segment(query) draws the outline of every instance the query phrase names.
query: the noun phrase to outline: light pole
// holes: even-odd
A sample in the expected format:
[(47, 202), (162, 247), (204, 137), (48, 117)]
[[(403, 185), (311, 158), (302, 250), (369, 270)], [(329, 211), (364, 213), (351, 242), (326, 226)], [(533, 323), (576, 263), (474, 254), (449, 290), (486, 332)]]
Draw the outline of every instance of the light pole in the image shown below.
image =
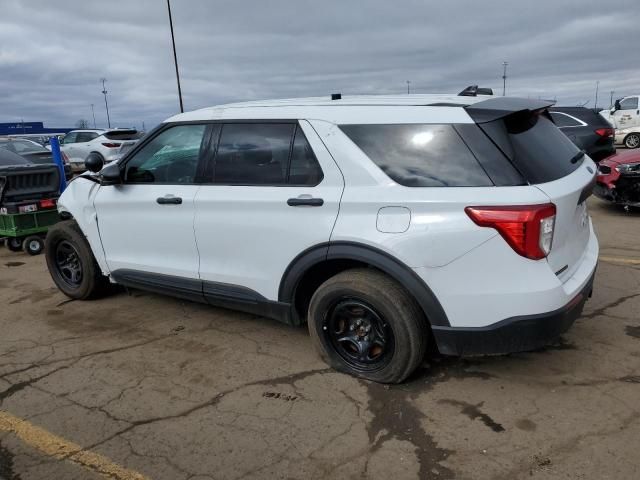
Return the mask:
[(612, 90), (610, 92), (610, 109), (613, 108), (614, 104), (613, 103), (613, 96), (615, 92), (616, 91)]
[(407, 94), (410, 94), (410, 83), (412, 83), (408, 80), (406, 81), (407, 87)]
[(597, 81), (596, 84), (595, 97), (594, 106), (594, 110), (597, 110), (598, 93), (599, 87), (599, 81)]
[(167, 3), (169, 19), (173, 51), (174, 62), (176, 74), (178, 92), (180, 107), (180, 113), (184, 112), (180, 81), (177, 59), (176, 49), (175, 45), (174, 32), (171, 13), (170, 0), (167, 0)]
[(502, 75), (503, 83), (503, 94), (501, 95), (505, 96), (506, 94), (506, 88), (507, 70), (508, 62), (504, 61), (503, 62), (503, 77)]
[(98, 127), (96, 127), (95, 112), (94, 109), (94, 105), (92, 102), (91, 107), (92, 112), (94, 127), (94, 129)]
[(110, 120), (108, 106), (107, 97), (107, 93), (108, 93), (105, 86), (106, 78), (101, 78), (101, 83), (102, 81), (103, 88), (102, 92), (104, 96), (105, 102), (106, 113), (108, 122), (108, 128), (112, 128), (110, 126)]

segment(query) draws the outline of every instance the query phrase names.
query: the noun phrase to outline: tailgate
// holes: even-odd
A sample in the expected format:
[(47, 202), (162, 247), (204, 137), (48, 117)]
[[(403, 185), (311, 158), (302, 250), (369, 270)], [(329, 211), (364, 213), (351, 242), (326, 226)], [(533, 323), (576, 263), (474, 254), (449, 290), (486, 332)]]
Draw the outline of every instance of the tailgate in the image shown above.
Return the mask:
[(536, 185), (537, 188), (547, 195), (556, 207), (556, 215), (555, 226), (551, 250), (547, 259), (554, 272), (563, 278), (569, 278), (578, 266), (586, 248), (591, 234), (590, 221), (587, 209), (586, 198), (591, 194), (595, 181), (595, 166), (589, 158), (585, 157), (581, 166), (574, 172), (564, 177), (554, 181)]

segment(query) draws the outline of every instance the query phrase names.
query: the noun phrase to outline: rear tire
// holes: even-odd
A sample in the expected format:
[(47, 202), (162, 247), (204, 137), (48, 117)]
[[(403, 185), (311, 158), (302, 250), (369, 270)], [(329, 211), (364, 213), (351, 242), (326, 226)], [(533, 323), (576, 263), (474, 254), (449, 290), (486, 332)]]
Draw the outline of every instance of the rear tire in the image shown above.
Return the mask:
[(84, 235), (74, 220), (67, 220), (58, 223), (49, 229), (45, 242), (45, 255), (48, 268), (54, 282), (61, 291), (70, 298), (83, 300), (101, 297), (112, 290), (109, 280), (102, 274), (89, 245)]
[(625, 147), (632, 149), (639, 148), (640, 146), (640, 133), (630, 133), (625, 137), (624, 142)]
[(381, 383), (398, 383), (403, 381), (416, 369), (423, 359), (426, 351), (429, 332), (426, 320), (422, 311), (415, 301), (397, 282), (380, 272), (372, 269), (354, 269), (339, 273), (322, 284), (313, 295), (309, 306), (308, 325), (312, 343), (323, 360), (338, 371)]
[(22, 238), (16, 237), (9, 237), (5, 239), (5, 244), (6, 248), (13, 252), (18, 252), (22, 250)]
[(22, 249), (23, 247), (24, 252), (30, 255), (39, 255), (44, 249), (44, 242), (42, 238), (36, 235), (32, 235), (25, 238), (23, 242)]

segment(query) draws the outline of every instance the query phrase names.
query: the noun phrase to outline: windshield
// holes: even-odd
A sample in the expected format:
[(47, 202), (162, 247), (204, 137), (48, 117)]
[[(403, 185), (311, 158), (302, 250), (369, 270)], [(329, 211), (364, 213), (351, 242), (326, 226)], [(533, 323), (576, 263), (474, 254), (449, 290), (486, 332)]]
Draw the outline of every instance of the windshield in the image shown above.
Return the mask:
[(40, 145), (34, 142), (27, 140), (11, 140), (7, 142), (3, 142), (0, 146), (6, 148), (19, 154), (42, 153), (49, 153), (49, 151)]

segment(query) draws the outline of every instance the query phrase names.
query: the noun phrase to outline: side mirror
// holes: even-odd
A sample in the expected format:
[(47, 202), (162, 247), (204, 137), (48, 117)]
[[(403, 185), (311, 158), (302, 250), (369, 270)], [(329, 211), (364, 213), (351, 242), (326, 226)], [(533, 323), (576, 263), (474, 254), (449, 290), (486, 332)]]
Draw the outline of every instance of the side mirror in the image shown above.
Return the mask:
[(85, 168), (89, 171), (96, 173), (103, 169), (104, 163), (102, 157), (98, 155), (90, 154), (85, 161)]
[(615, 100), (614, 105), (614, 111), (621, 110), (621, 107), (620, 100)]
[(117, 162), (113, 162), (103, 167), (100, 173), (101, 185), (114, 185), (122, 183), (122, 177), (120, 167)]

